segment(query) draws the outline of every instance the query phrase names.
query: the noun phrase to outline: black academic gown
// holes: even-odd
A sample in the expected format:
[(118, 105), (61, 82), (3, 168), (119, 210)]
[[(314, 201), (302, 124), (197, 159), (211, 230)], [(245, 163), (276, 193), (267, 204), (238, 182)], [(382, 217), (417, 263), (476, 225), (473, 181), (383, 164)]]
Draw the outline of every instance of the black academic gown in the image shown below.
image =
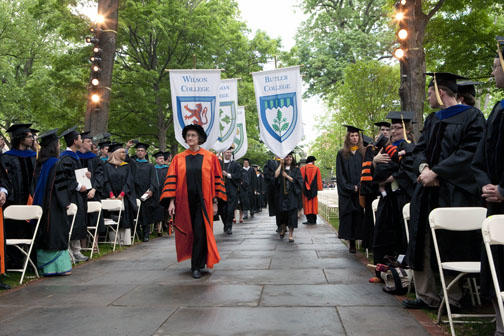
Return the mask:
[[(83, 192), (77, 191), (78, 184), (75, 173), (75, 170), (83, 168), (82, 167), (80, 160), (77, 154), (71, 151), (65, 150), (67, 151), (62, 152), (59, 159), (63, 168), (65, 177), (68, 181), (68, 187), (70, 191), (70, 203), (74, 203), (78, 208), (71, 237), (71, 240), (78, 240), (87, 238), (87, 191)], [(72, 219), (70, 216), (70, 223)]]
[[(425, 235), (429, 229), (428, 218), (430, 212), (437, 207), (469, 207), (481, 205), (478, 187), (471, 169), (471, 164), (478, 144), (483, 134), (485, 121), (483, 115), (478, 109), (471, 107), (461, 107), (462, 112), (450, 117), (442, 117), (448, 111), (453, 111), (462, 105), (432, 113), (425, 120), (423, 132), (413, 152), (415, 158), (413, 168), (418, 174), (420, 163), (426, 163), (438, 175), (439, 187), (425, 187), (417, 183), (411, 200), (409, 229), (410, 237), (407, 256), (409, 265), (416, 270), (423, 270), (423, 259), (425, 247)], [(437, 234), (437, 240), (441, 242), (440, 251), (443, 261), (456, 260), (460, 261), (469, 260), (480, 260), (481, 234), (479, 230), (472, 232), (444, 232), (440, 230)], [(432, 261), (435, 270), (435, 257)]]
[(293, 169), (285, 170), (289, 176), (293, 178), (293, 181), (291, 182), (280, 174), (275, 180), (276, 190), (276, 198), (277, 210), (276, 214), (277, 218), (277, 223), (284, 224), (290, 228), (297, 228), (298, 216), (297, 216), (299, 197), (301, 195), (303, 186), (303, 178), (301, 174), (300, 169), (296, 167), (291, 167)]
[(359, 193), (364, 199), (364, 220), (363, 229), (364, 229), (362, 242), (362, 246), (365, 248), (372, 249), (374, 230), (374, 218), (373, 214), (372, 203), (379, 195), (377, 183), (373, 181), (373, 176), (374, 168), (372, 162), (378, 151), (371, 145), (366, 148), (366, 150), (362, 166), (361, 180)]
[[(480, 195), (483, 186), (490, 184), (497, 185), (504, 189), (504, 100), (496, 103), (487, 121), (483, 137), (478, 146), (473, 162), (472, 166), (479, 189)], [(481, 291), (482, 295), (488, 297), (495, 296), (494, 286), (492, 280), (486, 251), (483, 246), (481, 257)], [(504, 288), (504, 246), (491, 246), (495, 266), (501, 290)], [(504, 203), (487, 203), (488, 212), (488, 216), (500, 214), (504, 214)]]
[[(7, 173), (2, 164), (1, 160), (0, 159), (0, 187), (6, 189), (8, 194), (12, 193), (12, 186), (7, 174)], [(1, 269), (5, 269), (5, 255), (6, 257), (5, 250), (5, 243), (4, 226), (3, 219), (2, 217), (0, 224), (0, 237), (3, 237), (3, 244), (1, 244), (0, 257), (0, 265), (3, 265), (3, 267), (0, 267), (0, 275), (3, 273)], [(4, 207), (2, 208), (5, 208), (5, 204)]]
[(107, 162), (104, 166), (105, 180), (105, 191), (108, 196), (118, 197), (124, 192), (124, 210), (121, 215), (120, 228), (133, 228), (133, 222), (136, 217), (137, 208), (136, 201), (137, 196), (136, 195), (133, 173), (131, 167), (131, 165), (125, 162), (121, 165), (117, 166)]
[(256, 174), (257, 178), (257, 184), (256, 193), (257, 191), (256, 200), (256, 211), (258, 212), (262, 211), (263, 197), (264, 182), (264, 178), (262, 174)]
[(269, 216), (276, 216), (276, 209), (277, 205), (276, 204), (275, 179), (274, 175), (276, 170), (278, 166), (278, 161), (274, 160), (268, 160), (263, 170), (264, 172), (264, 179), (266, 192), (266, 196), (268, 205)]
[[(3, 154), (0, 158), (1, 162), (9, 177), (12, 187), (12, 191), (8, 196), (5, 206), (14, 205), (26, 205), (34, 191), (34, 183), (33, 179), (36, 156), (35, 152), (29, 150), (23, 151), (12, 150)], [(32, 236), (34, 228), (33, 225), (24, 221), (5, 220), (4, 227), (6, 238), (27, 238)], [(17, 255), (17, 249), (12, 254)], [(9, 255), (11, 249), (9, 249)]]
[[(139, 200), (148, 189), (152, 192), (154, 196), (157, 192), (158, 187), (154, 165), (148, 162), (139, 162), (137, 158), (130, 161), (134, 175), (135, 189), (136, 196)], [(156, 204), (153, 197), (151, 197), (142, 202), (138, 223), (144, 230), (151, 224), (154, 223), (154, 219), (153, 214)]]
[[(86, 193), (83, 194), (84, 202), (93, 201), (101, 201), (104, 189), (105, 181), (103, 163), (101, 159), (93, 153), (89, 152), (84, 154), (80, 153), (76, 153), (79, 155), (82, 167), (87, 168), (91, 175), (91, 181), (92, 187), (96, 190), (95, 195), (92, 199), (88, 199)], [(91, 213), (87, 215), (88, 219), (88, 223), (90, 226), (94, 226), (97, 220), (98, 214), (96, 213)], [(100, 216), (100, 220), (98, 225), (100, 233), (105, 231), (103, 216)]]
[(160, 199), (162, 190), (164, 186), (165, 181), (168, 170), (168, 165), (164, 165), (159, 167), (155, 166), (155, 178), (157, 186), (156, 191), (153, 195), (152, 200), (153, 198), (153, 222), (160, 222), (164, 221), (166, 216), (167, 210), (165, 207), (160, 204)]
[(405, 150), (406, 154), (399, 162), (395, 161), (385, 164), (378, 164), (374, 170), (373, 181), (376, 183), (383, 183), (388, 177), (393, 176), (397, 184), (388, 183), (384, 184), (386, 195), (381, 197), (379, 203), (376, 218), (376, 223), (374, 231), (373, 248), (374, 264), (386, 262), (384, 256), (396, 257), (400, 254), (405, 254), (407, 249), (407, 241), (402, 212), (404, 205), (410, 202), (416, 180), (416, 175), (413, 169), (413, 159), (412, 152), (414, 148), (414, 144), (403, 141), (397, 145), (397, 152)]
[[(67, 178), (66, 169), (62, 161), (57, 160), (45, 177), (40, 176), (42, 166), (37, 166), (35, 177), (37, 182), (45, 178), (45, 188), (38, 190), (33, 203), (42, 206), (43, 212), (36, 241), (36, 248), (46, 250), (64, 250), (68, 249), (68, 244), (71, 220), (67, 214), (67, 207), (71, 204), (72, 195), (76, 191), (71, 189), (73, 182)], [(45, 164), (49, 164), (47, 160)]]
[(234, 217), (234, 211), (238, 208), (239, 190), (242, 179), (242, 167), (238, 162), (234, 161), (224, 163), (221, 159), (220, 164), (223, 171), (225, 171), (230, 174), (231, 174), (231, 178), (224, 176), (225, 185), (226, 191), (227, 201), (225, 201), (218, 199), (219, 210), (219, 214), (224, 224), (224, 230), (232, 227), (232, 221)]
[(249, 167), (247, 171), (244, 167), (242, 170), (242, 183), (241, 183), (239, 196), (242, 210), (253, 210), (253, 201), (255, 192), (257, 185), (257, 180), (255, 172), (253, 168)]
[(339, 216), (339, 226), (338, 235), (340, 239), (356, 240), (365, 238), (364, 219), (364, 215), (363, 210), (359, 203), (359, 193), (353, 188), (360, 185), (361, 172), (363, 157), (358, 150), (353, 155), (350, 151), (348, 157), (345, 157), (342, 150), (337, 153), (336, 166), (337, 184), (338, 194)]

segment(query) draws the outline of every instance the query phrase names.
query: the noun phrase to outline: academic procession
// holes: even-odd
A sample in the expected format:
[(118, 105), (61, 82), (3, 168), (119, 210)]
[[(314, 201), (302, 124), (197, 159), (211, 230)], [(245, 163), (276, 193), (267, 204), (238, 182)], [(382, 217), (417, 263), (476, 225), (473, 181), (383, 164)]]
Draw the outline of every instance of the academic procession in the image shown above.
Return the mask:
[[(96, 21), (85, 20), (80, 13), (86, 5), (69, 1), (51, 5), (25, 0), (16, 5), (0, 1), (0, 16), (24, 14), (26, 21), (71, 19), (75, 26), (42, 29), (32, 34), (60, 34), (64, 55), (55, 64), (42, 66), (38, 76), (48, 75), (45, 93), (34, 88), (30, 71), (39, 71), (36, 57), (1, 78), (0, 93), (0, 153), (0, 335), (504, 335), (504, 41), (502, 16), (496, 16), (481, 45), (471, 69), (447, 58), (431, 60), (432, 34), (423, 48), (424, 28), (445, 3), (441, 0), (425, 15), (420, 0), (401, 0), (393, 5), (396, 45), (390, 50), (370, 50), (372, 62), (364, 66), (360, 57), (338, 58), (338, 71), (330, 58), (306, 58), (326, 37), (316, 25), (343, 17), (359, 21), (364, 14), (342, 7), (321, 10), (332, 1), (299, 1), (310, 19), (304, 22), (291, 53), (279, 50), (278, 42), (261, 33), (249, 39), (245, 23), (239, 21), (238, 1), (166, 2), (98, 1)], [(307, 108), (305, 97), (319, 94), (328, 110), (322, 116)], [(70, 73), (77, 66), (73, 53), (90, 56), (91, 73)], [(362, 32), (346, 31), (335, 40), (351, 49)], [(89, 29), (85, 47), (77, 46), (72, 37), (81, 28)], [(0, 71), (17, 58), (0, 50)], [(7, 86), (26, 81), (18, 76), (28, 76), (24, 91), (9, 92)], [(175, 12), (186, 21), (175, 23), (165, 18)], [(451, 13), (439, 12), (438, 24)], [(175, 28), (189, 24), (194, 31)], [(503, 9), (500, 2), (487, 8)], [(50, 8), (56, 16), (44, 18)], [(395, 91), (379, 84), (388, 82)], [(335, 92), (320, 92), (322, 86)]]

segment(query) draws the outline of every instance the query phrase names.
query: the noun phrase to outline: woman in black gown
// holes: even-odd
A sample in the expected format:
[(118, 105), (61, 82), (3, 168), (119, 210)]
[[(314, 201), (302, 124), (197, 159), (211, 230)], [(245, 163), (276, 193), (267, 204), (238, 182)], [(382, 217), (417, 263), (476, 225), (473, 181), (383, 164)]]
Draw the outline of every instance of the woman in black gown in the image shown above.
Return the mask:
[[(133, 222), (135, 218), (137, 210), (136, 199), (137, 198), (134, 185), (133, 173), (130, 165), (124, 161), (126, 158), (126, 152), (121, 143), (113, 143), (109, 145), (109, 157), (107, 162), (104, 166), (105, 184), (105, 191), (110, 199), (118, 199), (124, 201), (124, 209), (122, 213), (119, 226), (121, 235), (125, 234), (126, 230), (133, 228)], [(129, 244), (126, 240), (124, 244)]]
[(282, 162), (277, 168), (275, 172), (275, 178), (277, 202), (277, 210), (276, 214), (277, 218), (277, 223), (281, 223), (280, 236), (283, 239), (286, 229), (286, 225), (289, 229), (289, 242), (294, 242), (293, 234), (294, 232), (294, 228), (297, 228), (298, 220), (297, 212), (298, 213), (299, 198), (301, 194), (303, 181), (301, 173), (298, 167), (297, 168), (292, 152), (284, 158)]
[(355, 240), (365, 239), (365, 232), (364, 213), (362, 208), (359, 203), (359, 192), (362, 163), (365, 153), (362, 140), (361, 130), (352, 126), (342, 125), (347, 128), (347, 133), (344, 143), (344, 148), (338, 152), (336, 162), (336, 167), (339, 213), (339, 223), (338, 238), (349, 240), (349, 253), (356, 253), (356, 249)]

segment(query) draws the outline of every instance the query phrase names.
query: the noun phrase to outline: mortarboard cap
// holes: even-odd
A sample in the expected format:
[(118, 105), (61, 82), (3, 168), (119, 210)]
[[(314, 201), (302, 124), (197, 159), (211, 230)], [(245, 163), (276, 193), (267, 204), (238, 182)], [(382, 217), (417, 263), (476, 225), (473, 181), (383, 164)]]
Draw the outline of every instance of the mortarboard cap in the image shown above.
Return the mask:
[(88, 131), (86, 132), (84, 132), (80, 133), (81, 137), (82, 140), (87, 139), (93, 139), (93, 137), (89, 134), (92, 132)]
[(362, 132), (363, 130), (354, 126), (348, 125), (342, 125), (342, 126), (347, 128), (347, 132)]
[(445, 72), (430, 72), (425, 74), (433, 77), (428, 86), (429, 87), (434, 87), (437, 100), (439, 105), (442, 106), (444, 105), (440, 97), (439, 92), (439, 86), (443, 86), (451, 90), (452, 92), (457, 93), (458, 89), (457, 80), (462, 79), (468, 79), (464, 77), (456, 74)]
[(164, 159), (164, 152), (160, 151), (159, 151), (153, 154), (154, 159), (155, 158), (162, 156)]
[(380, 127), (386, 127), (390, 128), (391, 124), (389, 122), (385, 121), (382, 121), (374, 123), (375, 126)]
[(59, 138), (57, 134), (58, 129), (57, 128), (48, 131), (40, 135), (39, 135), (38, 139), (40, 143), (41, 146), (47, 146), (54, 142), (58, 140)]
[(113, 142), (109, 144), (109, 150), (107, 150), (111, 153), (112, 153), (117, 150), (121, 148), (123, 148), (123, 144), (121, 143), (120, 143)]
[(7, 129), (7, 132), (11, 133), (11, 136), (14, 137), (22, 136), (24, 134), (30, 133), (31, 131), (30, 126), (33, 124), (29, 123), (24, 123), (20, 124), (15, 124), (9, 127), (9, 129)]
[(61, 135), (64, 138), (67, 145), (67, 146), (71, 146), (72, 145), (74, 140), (78, 138), (79, 134), (76, 130), (77, 126), (75, 126), (71, 128), (64, 131)]
[(143, 148), (143, 149), (147, 150), (150, 145), (148, 144), (143, 143), (139, 142), (135, 144), (134, 148), (139, 149), (139, 148)]
[(392, 124), (405, 122), (412, 121), (413, 117), (413, 113), (412, 112), (398, 111), (390, 111), (386, 117), (386, 119), (390, 119)]
[(98, 142), (98, 147), (101, 149), (110, 145), (111, 142), (108, 140), (104, 141), (103, 141), (99, 143)]
[(476, 96), (476, 90), (475, 85), (479, 85), (484, 83), (470, 80), (463, 80), (465, 81), (461, 81), (457, 82), (458, 86), (458, 91), (459, 95), (466, 94), (468, 93), (474, 97)]
[(34, 128), (30, 128), (31, 133), (34, 135), (35, 135), (41, 131), (39, 130)]

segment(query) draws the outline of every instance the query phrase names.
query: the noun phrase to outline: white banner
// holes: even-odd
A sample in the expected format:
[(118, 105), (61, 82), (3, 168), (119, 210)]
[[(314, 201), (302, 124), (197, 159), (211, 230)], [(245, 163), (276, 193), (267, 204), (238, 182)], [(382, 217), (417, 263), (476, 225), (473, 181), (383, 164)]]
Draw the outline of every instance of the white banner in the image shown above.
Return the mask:
[(301, 140), (303, 136), (303, 130), (301, 114), (301, 108), (302, 96), (301, 87), (302, 83), (301, 79), (299, 66), (292, 67), (253, 73), (253, 79), (255, 91), (261, 139), (272, 152), (279, 157), (283, 158), (294, 149)]
[(242, 106), (237, 107), (237, 116), (236, 137), (234, 138), (234, 142), (235, 148), (233, 153), (235, 161), (241, 158), (246, 154), (248, 148), (248, 144), (246, 128), (245, 108)]
[(228, 149), (232, 144), (236, 134), (238, 95), (237, 79), (226, 79), (222, 80), (219, 89), (219, 94), (218, 98), (219, 102), (219, 137), (213, 147), (216, 152), (222, 152)]
[(211, 70), (185, 69), (183, 70), (169, 70), (172, 101), (173, 118), (175, 135), (178, 142), (187, 149), (188, 147), (182, 136), (182, 131), (185, 126), (189, 124), (198, 124), (203, 127), (207, 135), (207, 141), (201, 146), (207, 150), (213, 146), (219, 136), (219, 117), (217, 109), (219, 105), (218, 94), (221, 81), (220, 76), (221, 70)]

